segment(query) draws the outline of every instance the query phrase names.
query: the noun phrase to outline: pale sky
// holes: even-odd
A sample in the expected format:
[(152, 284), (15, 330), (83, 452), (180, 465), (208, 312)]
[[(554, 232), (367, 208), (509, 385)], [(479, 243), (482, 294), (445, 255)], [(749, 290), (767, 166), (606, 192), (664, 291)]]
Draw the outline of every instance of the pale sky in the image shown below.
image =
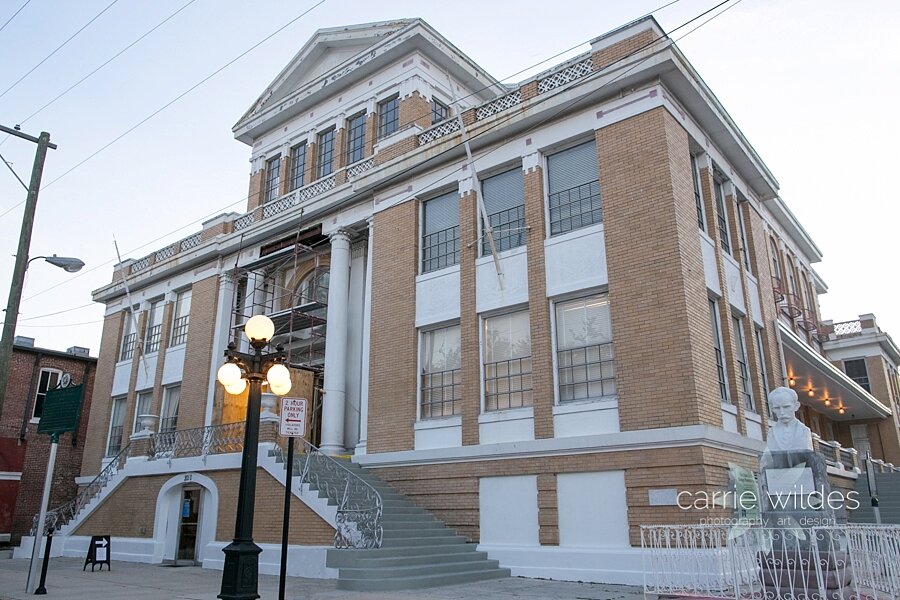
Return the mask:
[[(91, 291), (111, 281), (116, 237), (124, 258), (138, 258), (199, 230), (201, 221), (225, 211), (245, 212), (251, 148), (233, 139), (231, 127), (317, 28), (420, 16), (495, 77), (502, 79), (581, 43), (576, 50), (537, 67), (540, 71), (588, 49), (587, 41), (665, 4), (664, 0), (517, 2), (326, 1), (81, 166), (75, 166), (319, 1), (235, 0), (32, 0), (0, 32), (0, 124), (13, 127), (180, 8), (184, 10), (22, 126), (27, 134), (48, 131), (60, 148), (48, 154), (30, 253), (77, 256), (88, 264), (76, 277), (37, 260), (29, 270), (16, 334), (34, 337), (38, 346), (62, 350), (77, 344), (98, 354), (103, 307), (91, 302)], [(831, 290), (820, 298), (824, 317), (843, 322), (872, 311), (883, 328), (900, 338), (900, 309), (893, 302), (897, 286), (891, 268), (897, 212), (887, 174), (893, 173), (900, 126), (892, 101), (900, 92), (900, 3), (889, 0), (743, 0), (678, 43), (782, 185), (780, 193), (825, 255), (815, 266)], [(0, 163), (0, 214), (0, 243), (0, 304), (5, 307), (22, 216), (25, 189)], [(667, 32), (716, 4), (716, 0), (682, 0), (654, 14)], [(36, 145), (0, 135), (0, 151), (27, 184)], [(3, 92), (112, 2), (108, 10), (9, 91)], [(26, 0), (1, 0), (1, 27)], [(704, 19), (673, 34), (676, 39)]]

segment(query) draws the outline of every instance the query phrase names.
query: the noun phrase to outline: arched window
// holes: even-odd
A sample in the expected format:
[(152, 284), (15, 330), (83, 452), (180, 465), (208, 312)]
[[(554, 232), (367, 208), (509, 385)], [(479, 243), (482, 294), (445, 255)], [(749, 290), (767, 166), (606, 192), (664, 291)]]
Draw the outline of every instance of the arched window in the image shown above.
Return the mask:
[(326, 268), (317, 268), (312, 271), (303, 278), (296, 289), (296, 296), (298, 299), (298, 305), (302, 305), (317, 302), (321, 304), (327, 304), (329, 279), (329, 270)]
[(771, 251), (772, 255), (773, 276), (780, 280), (782, 278), (780, 265), (778, 257), (778, 248), (776, 244), (774, 239), (770, 238)]

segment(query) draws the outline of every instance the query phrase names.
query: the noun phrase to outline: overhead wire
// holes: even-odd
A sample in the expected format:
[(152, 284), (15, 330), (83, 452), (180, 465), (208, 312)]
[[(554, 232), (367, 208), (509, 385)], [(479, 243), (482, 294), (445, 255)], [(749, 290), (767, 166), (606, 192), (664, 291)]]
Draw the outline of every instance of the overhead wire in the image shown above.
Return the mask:
[(9, 18), (0, 28), (1, 33), (11, 21), (29, 4), (31, 0), (26, 0), (22, 6), (17, 10)]
[[(664, 36), (651, 41), (630, 52), (625, 56), (617, 60), (615, 64), (634, 56), (653, 45), (669, 40), (673, 43), (689, 35), (743, 0), (737, 0), (734, 5), (714, 15), (696, 27), (674, 40), (670, 38), (671, 34), (685, 27), (733, 0), (723, 0), (717, 4), (673, 29)], [(594, 95), (636, 68), (651, 56), (648, 56), (637, 62), (611, 80), (587, 95), (576, 98), (562, 105), (558, 110), (539, 122), (529, 127), (527, 131), (532, 131), (550, 120), (555, 118), (564, 111), (570, 110), (574, 104), (588, 100)], [(387, 184), (406, 175), (410, 170), (419, 169), (424, 165), (459, 148), (462, 143), (458, 143), (431, 157), (422, 162), (407, 168), (385, 179), (380, 185)], [(33, 298), (61, 286), (82, 275), (114, 262), (110, 260), (88, 271), (29, 296), (26, 300)], [(469, 139), (475, 139), (490, 132), (506, 123), (518, 115), (512, 113)], [(420, 194), (431, 189), (450, 176), (462, 170), (461, 166), (416, 193)], [(140, 249), (191, 225), (196, 221), (190, 223), (144, 244), (135, 249)], [(497, 149), (494, 149), (478, 154), (478, 158), (483, 158)], [(605, 69), (594, 73), (588, 77), (596, 77), (604, 74)], [(666, 4), (662, 8), (669, 6), (680, 0), (674, 0)], [(227, 206), (231, 207), (247, 198), (246, 197)], [(535, 64), (542, 64), (546, 59)], [(534, 68), (530, 67), (520, 72)]]
[(20, 183), (27, 192), (29, 189), (28, 185), (26, 185), (22, 179), (12, 167), (12, 163), (8, 161), (0, 153), (0, 159), (7, 167), (15, 177)]

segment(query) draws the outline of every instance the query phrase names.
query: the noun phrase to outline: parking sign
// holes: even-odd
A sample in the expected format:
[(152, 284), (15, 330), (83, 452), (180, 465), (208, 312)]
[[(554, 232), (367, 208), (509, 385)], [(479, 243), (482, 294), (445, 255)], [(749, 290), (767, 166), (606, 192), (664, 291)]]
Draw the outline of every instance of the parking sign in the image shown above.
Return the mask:
[(308, 406), (308, 400), (305, 398), (286, 398), (282, 398), (280, 415), (279, 434), (284, 437), (306, 437)]

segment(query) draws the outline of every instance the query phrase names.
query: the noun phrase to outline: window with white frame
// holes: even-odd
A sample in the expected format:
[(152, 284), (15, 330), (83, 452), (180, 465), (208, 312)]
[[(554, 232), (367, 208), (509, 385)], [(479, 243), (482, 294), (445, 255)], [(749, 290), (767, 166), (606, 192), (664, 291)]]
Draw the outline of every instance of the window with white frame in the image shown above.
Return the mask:
[(364, 156), (365, 146), (366, 114), (364, 111), (350, 117), (347, 121), (347, 145), (346, 152), (348, 165), (362, 160)]
[(137, 393), (137, 398), (134, 416), (133, 433), (136, 433), (142, 429), (139, 416), (147, 414), (150, 414), (152, 399), (152, 390)]
[[(524, 245), (526, 238), (524, 200), (524, 176), (521, 168), (517, 167), (510, 170), (485, 179), (482, 183), (482, 192), (485, 208), (492, 228), (495, 247), (498, 252)], [(486, 235), (482, 237), (482, 255), (490, 255), (490, 246)]]
[(709, 308), (711, 324), (711, 329), (719, 389), (720, 399), (722, 403), (731, 403), (726, 376), (724, 357), (722, 336), (718, 311), (718, 306), (716, 301), (709, 299)]
[(450, 107), (434, 97), (432, 99), (432, 125), (436, 124), (445, 120), (450, 116)]
[(122, 450), (123, 433), (126, 399), (125, 397), (118, 397), (111, 400), (111, 408), (110, 425), (105, 456), (110, 457), (116, 456)]
[(297, 287), (295, 293), (298, 298), (299, 306), (315, 302), (322, 304), (327, 304), (329, 283), (329, 270), (324, 268), (318, 268), (305, 275)]
[(332, 173), (334, 169), (334, 156), (335, 134), (335, 130), (333, 127), (318, 134), (317, 139), (318, 156), (317, 159), (317, 177), (322, 178)]
[(455, 325), (422, 332), (421, 399), (421, 419), (456, 415), (461, 413), (461, 377), (460, 373), (461, 355), (460, 325)]
[(160, 420), (159, 431), (161, 433), (174, 432), (177, 428), (177, 424), (181, 387), (179, 384), (165, 388)]
[(422, 245), (422, 272), (425, 273), (441, 269), (459, 263), (460, 255), (459, 208), (459, 196), (456, 190), (426, 201), (423, 206)]
[(47, 392), (58, 387), (62, 373), (60, 370), (51, 368), (42, 368), (40, 372), (37, 391), (35, 396), (33, 408), (33, 418), (37, 419), (41, 418), (44, 402)]
[(748, 356), (742, 318), (732, 316), (735, 337), (738, 367), (738, 374), (740, 381), (740, 391), (743, 398), (745, 410), (756, 412), (756, 409), (753, 395), (748, 362)]
[(550, 234), (554, 235), (602, 222), (603, 218), (601, 201), (596, 142), (592, 140), (548, 156), (547, 160), (548, 178)]
[(171, 340), (170, 345), (174, 346), (186, 343), (188, 332), (192, 291), (189, 289), (178, 293), (175, 301)]
[(555, 307), (556, 322), (557, 366), (559, 402), (615, 397), (616, 393), (615, 368), (608, 294), (604, 293), (557, 303)]
[(136, 341), (136, 333), (134, 330), (134, 313), (130, 310), (126, 310), (124, 315), (123, 334), (120, 355), (120, 361), (128, 360), (133, 358)]
[(742, 209), (742, 203), (739, 203), (736, 207), (736, 219), (739, 231), (741, 247), (741, 258), (747, 271), (751, 271), (751, 268), (749, 258), (749, 252), (746, 234), (744, 218), (744, 212)]
[(772, 256), (771, 257), (772, 261), (773, 275), (780, 283), (782, 279), (782, 275), (780, 263), (779, 258), (779, 251), (774, 239), (770, 238), (770, 244)]
[(526, 310), (485, 318), (483, 322), (483, 354), (485, 402), (485, 411), (491, 411), (532, 406), (532, 367), (529, 311)]
[(706, 232), (706, 224), (704, 207), (701, 193), (700, 176), (700, 172), (699, 165), (695, 156), (691, 155), (690, 159), (691, 165), (693, 186), (697, 216), (698, 226), (700, 230)]
[(281, 163), (280, 155), (266, 160), (266, 165), (264, 199), (265, 203), (271, 202), (277, 198), (279, 194)]
[(378, 103), (378, 137), (381, 138), (394, 133), (399, 127), (399, 96), (395, 95)]
[(307, 146), (306, 141), (291, 148), (290, 154), (291, 166), (291, 174), (290, 189), (293, 190), (303, 186), (305, 177)]
[(160, 347), (162, 324), (162, 318), (164, 305), (162, 300), (151, 302), (148, 313), (146, 328), (146, 335), (144, 352), (149, 353), (158, 351)]
[(768, 398), (769, 388), (768, 377), (763, 343), (762, 330), (756, 327), (755, 332), (755, 338), (757, 347), (757, 351), (760, 374), (762, 381), (763, 398)]
[(728, 220), (726, 200), (724, 194), (723, 185), (718, 179), (714, 179), (714, 190), (716, 209), (716, 214), (721, 246), (724, 251), (729, 254), (731, 253), (731, 247), (728, 226)]

